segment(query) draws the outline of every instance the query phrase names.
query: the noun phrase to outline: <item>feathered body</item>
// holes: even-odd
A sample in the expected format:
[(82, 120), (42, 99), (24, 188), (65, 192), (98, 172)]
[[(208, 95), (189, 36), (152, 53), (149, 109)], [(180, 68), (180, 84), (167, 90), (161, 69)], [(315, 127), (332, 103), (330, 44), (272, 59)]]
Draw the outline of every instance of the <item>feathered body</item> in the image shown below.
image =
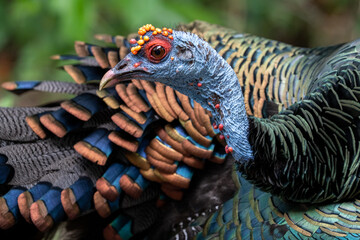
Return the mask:
[[(174, 32), (174, 39), (171, 43), (172, 47), (157, 63), (148, 58), (147, 46), (140, 54), (130, 54), (104, 77), (99, 86), (104, 86), (109, 80), (126, 79), (129, 75), (151, 81), (161, 82), (172, 87), (194, 99), (210, 111), (216, 124), (221, 125), (221, 131), (228, 137), (227, 142), (233, 149), (233, 155), (243, 176), (256, 186), (277, 196), (284, 201), (298, 203), (324, 204), (330, 202), (342, 202), (353, 199), (358, 195), (358, 167), (359, 162), (358, 133), (359, 111), (357, 94), (359, 82), (359, 41), (327, 48), (313, 49), (292, 48), (288, 45), (278, 43), (247, 35), (227, 34), (227, 47), (220, 48), (222, 43), (217, 43), (218, 51), (224, 55), (223, 59), (203, 42), (194, 35)], [(250, 82), (263, 93), (262, 103), (271, 102), (269, 109), (273, 110), (275, 105), (284, 104), (283, 110), (267, 119), (262, 119), (255, 116), (244, 119), (245, 105), (242, 101), (241, 86), (247, 95), (252, 87)], [(286, 222), (304, 236), (312, 237), (315, 233), (325, 236), (336, 236), (336, 230), (320, 229), (321, 222), (302, 219), (294, 222), (288, 215), (284, 215)], [(239, 79), (235, 78), (235, 72), (229, 73), (229, 68), (224, 59), (236, 69), (236, 65), (244, 67)], [(242, 212), (234, 211), (234, 222), (238, 232), (241, 222)], [(266, 237), (273, 237), (272, 229), (278, 226), (273, 224), (263, 232)], [(148, 71), (139, 71), (133, 63), (141, 61)], [(333, 228), (356, 233), (356, 224), (348, 222), (355, 229), (338, 227)], [(251, 110), (252, 100), (256, 98), (257, 91), (253, 92), (254, 97), (248, 97), (248, 114)], [(275, 237), (287, 237), (291, 232), (283, 231)], [(320, 213), (315, 213), (317, 221), (323, 217)], [(230, 225), (224, 224), (222, 231), (227, 231)], [(249, 158), (248, 139), (250, 143), (252, 152)], [(213, 226), (209, 232), (221, 230)], [(276, 51), (270, 55), (269, 48)], [(228, 223), (225, 215), (219, 214)], [(170, 73), (165, 73), (162, 69), (168, 69)], [(196, 81), (201, 81), (201, 85), (195, 85)], [(160, 72), (153, 71), (159, 66)], [(267, 107), (260, 109), (266, 113)], [(252, 43), (247, 48), (245, 43)], [(238, 54), (242, 49), (245, 54)], [(164, 44), (156, 42), (160, 47)], [(249, 75), (245, 74), (249, 68)], [(246, 124), (250, 124), (249, 131)]]
[[(1, 183), (16, 186), (0, 198), (0, 226), (7, 229), (22, 219), (20, 215), (44, 232), (67, 216), (73, 219), (95, 207), (100, 216), (107, 217), (112, 213), (118, 217), (103, 231), (106, 239), (116, 238), (167, 237), (171, 227), (179, 223), (182, 217), (216, 207), (232, 195), (234, 182), (237, 189), (236, 194), (205, 221), (206, 215), (189, 225), (182, 223), (177, 237), (240, 239), (357, 239), (360, 231), (358, 218), (360, 205), (357, 201), (359, 152), (358, 138), (359, 106), (359, 41), (330, 47), (305, 49), (249, 35), (201, 22), (179, 26), (182, 31), (160, 30), (157, 36), (148, 35), (156, 30), (149, 25), (144, 26), (144, 41), (101, 35), (99, 39), (115, 43), (116, 47), (104, 47), (78, 42), (74, 45), (78, 56), (56, 56), (63, 60), (77, 60), (78, 64), (63, 67), (80, 84), (49, 82), (5, 83), (4, 88), (18, 93), (30, 90), (71, 93), (79, 95), (54, 107), (20, 108), (2, 108), (1, 120), (6, 124), (0, 125), (1, 143)], [(183, 213), (176, 212), (171, 206), (162, 210), (157, 207), (166, 199), (165, 195), (178, 200)], [(131, 83), (119, 83), (114, 87), (98, 91), (94, 80), (98, 80), (105, 74), (101, 87), (116, 80), (133, 79)], [(152, 48), (165, 45), (166, 56), (160, 59), (151, 58)], [(226, 156), (225, 151), (235, 156), (236, 164), (228, 157), (226, 167), (220, 168), (209, 162), (222, 163)], [(165, 223), (158, 219), (159, 214), (170, 220)], [(184, 189), (190, 186), (190, 190), (181, 201)], [(161, 49), (155, 49), (154, 54), (162, 54)], [(150, 228), (160, 223), (163, 227)], [(233, 182), (228, 173), (233, 172)]]

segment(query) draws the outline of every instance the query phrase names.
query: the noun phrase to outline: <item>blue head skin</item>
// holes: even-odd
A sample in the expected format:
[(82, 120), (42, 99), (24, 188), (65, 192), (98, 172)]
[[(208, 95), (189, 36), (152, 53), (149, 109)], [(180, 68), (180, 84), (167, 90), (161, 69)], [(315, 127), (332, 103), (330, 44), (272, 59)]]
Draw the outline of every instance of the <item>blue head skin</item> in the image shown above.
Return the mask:
[(235, 73), (228, 63), (207, 43), (194, 34), (177, 31), (173, 31), (173, 40), (163, 36), (161, 34), (153, 35), (149, 31), (147, 34), (151, 39), (143, 45), (140, 51), (136, 54), (130, 53), (113, 68), (106, 73), (100, 83), (100, 89), (118, 82), (133, 79), (142, 79), (144, 80), (163, 83), (184, 94), (198, 102), (205, 108), (212, 112), (216, 124), (223, 125), (222, 135), (230, 137), (225, 138), (229, 147), (233, 149), (232, 153), (235, 159), (240, 163), (245, 163), (254, 157), (248, 140), (249, 126), (240, 85)]

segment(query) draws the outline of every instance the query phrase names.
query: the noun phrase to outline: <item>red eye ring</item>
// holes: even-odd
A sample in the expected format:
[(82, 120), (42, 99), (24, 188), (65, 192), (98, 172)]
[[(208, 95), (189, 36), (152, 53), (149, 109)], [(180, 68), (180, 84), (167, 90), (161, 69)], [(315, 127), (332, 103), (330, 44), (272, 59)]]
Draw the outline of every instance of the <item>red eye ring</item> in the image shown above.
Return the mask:
[(155, 37), (154, 37), (146, 44), (145, 49), (145, 53), (147, 57), (149, 60), (150, 61), (154, 63), (158, 63), (167, 56), (170, 51), (171, 47), (171, 45), (168, 39), (162, 38), (162, 36), (157, 38)]

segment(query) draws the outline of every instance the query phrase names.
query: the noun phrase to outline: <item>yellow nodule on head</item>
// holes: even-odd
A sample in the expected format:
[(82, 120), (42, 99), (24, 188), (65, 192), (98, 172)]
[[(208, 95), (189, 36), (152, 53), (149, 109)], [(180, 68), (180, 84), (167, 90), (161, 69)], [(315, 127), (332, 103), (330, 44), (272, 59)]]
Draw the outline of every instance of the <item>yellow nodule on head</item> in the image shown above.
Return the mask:
[(150, 40), (149, 36), (145, 36), (148, 32), (152, 32), (152, 35), (162, 34), (164, 36), (169, 38), (169, 39), (173, 40), (173, 36), (171, 35), (173, 32), (174, 31), (170, 28), (165, 28), (165, 27), (161, 29), (160, 28), (156, 28), (152, 25), (151, 24), (147, 24), (139, 28), (138, 33), (140, 36), (140, 40), (136, 41), (134, 38), (134, 40), (138, 45), (131, 48), (131, 52), (135, 55), (140, 51), (142, 47), (146, 42)]

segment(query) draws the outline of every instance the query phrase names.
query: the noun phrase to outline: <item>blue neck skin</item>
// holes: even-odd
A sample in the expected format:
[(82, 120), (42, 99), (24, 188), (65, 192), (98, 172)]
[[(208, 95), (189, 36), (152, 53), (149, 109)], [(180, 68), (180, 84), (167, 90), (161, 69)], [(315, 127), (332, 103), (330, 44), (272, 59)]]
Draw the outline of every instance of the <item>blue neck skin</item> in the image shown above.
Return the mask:
[[(248, 139), (249, 129), (249, 123), (245, 108), (244, 100), (239, 81), (235, 73), (228, 63), (220, 56), (209, 45), (206, 51), (202, 53), (202, 57), (197, 59), (198, 64), (195, 64), (199, 72), (198, 76), (204, 76), (196, 81), (202, 84), (200, 88), (196, 83), (192, 86), (174, 87), (179, 91), (193, 99), (211, 112), (214, 120), (217, 125), (222, 124), (224, 129), (221, 132), (225, 137), (228, 146), (233, 148), (232, 154), (236, 161), (241, 164), (253, 159), (253, 154), (251, 146)], [(216, 104), (219, 104), (219, 108), (215, 108)], [(202, 44), (201, 39), (199, 44)]]

